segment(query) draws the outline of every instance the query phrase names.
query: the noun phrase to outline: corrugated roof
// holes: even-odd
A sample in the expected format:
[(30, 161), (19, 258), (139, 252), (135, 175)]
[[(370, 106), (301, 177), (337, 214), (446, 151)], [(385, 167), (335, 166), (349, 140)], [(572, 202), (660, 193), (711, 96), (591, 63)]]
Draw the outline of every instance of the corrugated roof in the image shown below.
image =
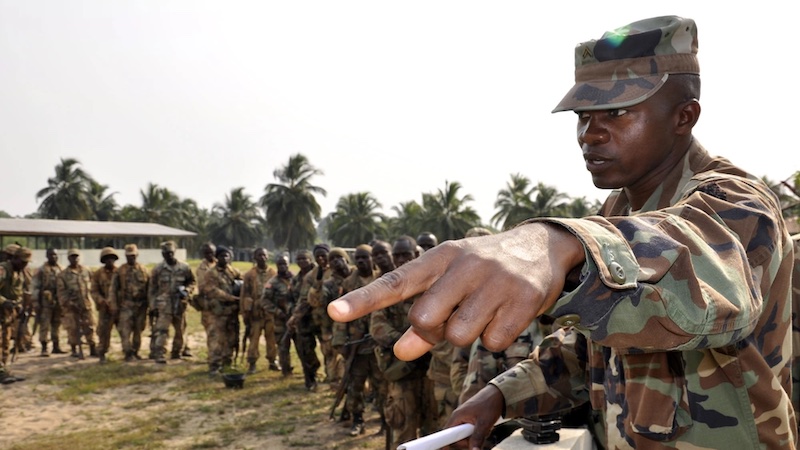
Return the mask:
[(79, 236), (91, 237), (120, 236), (137, 236), (142, 237), (153, 236), (186, 237), (196, 236), (196, 233), (153, 223), (127, 222), (86, 221), (72, 220), (34, 219), (9, 218), (0, 218), (0, 236)]

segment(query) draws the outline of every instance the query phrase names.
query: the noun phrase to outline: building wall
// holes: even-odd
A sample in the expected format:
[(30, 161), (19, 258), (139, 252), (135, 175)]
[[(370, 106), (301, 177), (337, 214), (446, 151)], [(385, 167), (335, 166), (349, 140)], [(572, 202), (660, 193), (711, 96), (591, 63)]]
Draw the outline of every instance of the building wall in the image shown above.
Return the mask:
[[(137, 261), (142, 264), (153, 264), (161, 262), (163, 259), (160, 249), (140, 249)], [(82, 249), (80, 261), (82, 265), (92, 267), (98, 267), (101, 265), (100, 260), (100, 255), (101, 249)], [(32, 260), (28, 267), (33, 268), (39, 267), (46, 261), (45, 250), (32, 250)], [(59, 264), (65, 266), (69, 264), (67, 257), (67, 249), (58, 249), (59, 260)], [(186, 248), (180, 248), (176, 250), (175, 255), (178, 260), (185, 261), (187, 253)], [(118, 258), (117, 266), (125, 262), (124, 249), (117, 249)]]

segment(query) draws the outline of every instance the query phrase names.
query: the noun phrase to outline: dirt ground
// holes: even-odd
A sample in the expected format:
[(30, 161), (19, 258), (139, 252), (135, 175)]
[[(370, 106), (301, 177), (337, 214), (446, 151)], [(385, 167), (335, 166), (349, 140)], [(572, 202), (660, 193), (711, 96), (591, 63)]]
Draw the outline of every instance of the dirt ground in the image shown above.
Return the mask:
[[(356, 437), (349, 436), (349, 423), (330, 422), (328, 417), (334, 394), (330, 387), (321, 383), (317, 392), (306, 392), (298, 363), (293, 375), (286, 380), (277, 372), (267, 371), (263, 357), (259, 362), (259, 372), (246, 378), (244, 389), (227, 389), (220, 378), (213, 379), (208, 376), (205, 360), (205, 336), (201, 333), (190, 334), (190, 342), (196, 356), (185, 360), (170, 360), (165, 367), (146, 359), (127, 363), (123, 362), (118, 338), (114, 331), (109, 363), (99, 367), (96, 357), (80, 361), (65, 354), (40, 357), (38, 343), (32, 352), (20, 355), (11, 367), (12, 374), (27, 378), (22, 382), (0, 386), (0, 449), (83, 448), (165, 448), (184, 449), (207, 448), (242, 449), (384, 449), (384, 437), (375, 434), (380, 426), (378, 414), (368, 405), (366, 434)], [(108, 371), (108, 378), (133, 373), (152, 381), (115, 384), (112, 379), (100, 380), (90, 385), (86, 392), (75, 392), (81, 385), (76, 378), (99, 371)], [(117, 433), (119, 438), (108, 438)]]

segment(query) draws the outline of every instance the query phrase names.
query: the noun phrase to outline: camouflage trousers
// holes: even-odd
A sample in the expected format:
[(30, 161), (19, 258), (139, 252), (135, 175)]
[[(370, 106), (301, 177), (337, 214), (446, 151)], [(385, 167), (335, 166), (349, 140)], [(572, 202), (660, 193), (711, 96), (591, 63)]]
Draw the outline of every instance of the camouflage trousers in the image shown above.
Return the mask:
[(10, 352), (14, 329), (14, 325), (16, 322), (16, 314), (4, 313), (8, 315), (0, 317), (0, 345), (2, 349), (2, 367), (7, 364)]
[(370, 388), (375, 394), (375, 405), (379, 411), (383, 411), (384, 401), (387, 386), (380, 370), (377, 365), (377, 360), (373, 351), (367, 354), (358, 354), (354, 356), (349, 374), (350, 378), (347, 388), (347, 395), (345, 403), (345, 409), (353, 414), (362, 415), (365, 408), (364, 393), (368, 382)]
[(307, 387), (312, 383), (316, 382), (317, 373), (321, 365), (316, 352), (316, 337), (312, 330), (307, 328), (299, 328), (295, 335), (294, 341), (296, 350), (301, 363), (305, 379), (305, 383)]
[(207, 360), (211, 369), (232, 365), (233, 357), (234, 350), (238, 345), (238, 338), (237, 327), (239, 319), (238, 313), (229, 314), (213, 315), (208, 330), (208, 339), (209, 345), (208, 352), (209, 356)]
[(431, 434), (442, 429), (457, 405), (458, 397), (452, 388), (452, 384), (448, 381), (440, 380), (434, 380), (426, 377), (424, 390), (426, 403), (424, 407), (424, 413), (425, 419), (422, 428), (423, 435)]
[(271, 363), (277, 359), (278, 355), (278, 351), (275, 328), (274, 318), (271, 316), (266, 318), (255, 319), (251, 318), (250, 323), (250, 335), (248, 336), (249, 344), (248, 342), (247, 358), (248, 362), (255, 363), (260, 356), (259, 348), (262, 335), (266, 342), (266, 359)]
[(147, 313), (147, 302), (141, 302), (129, 301), (125, 300), (122, 304), (117, 325), (117, 328), (120, 335), (123, 353), (125, 355), (134, 354), (138, 354), (141, 347), (142, 335), (146, 325)]
[(325, 382), (336, 383), (340, 381), (344, 374), (344, 358), (334, 348), (332, 344), (333, 335), (332, 333), (332, 329), (323, 329), (319, 339), (320, 349), (324, 359), (326, 376)]
[(82, 339), (91, 346), (95, 346), (95, 320), (90, 310), (82, 310), (68, 309), (65, 313), (62, 319), (62, 324), (67, 332), (68, 342), (71, 346), (78, 346), (82, 344)]
[(156, 359), (164, 357), (166, 353), (170, 327), (174, 329), (174, 335), (171, 347), (171, 355), (178, 358), (183, 348), (184, 341), (185, 325), (184, 314), (172, 314), (172, 308), (167, 306), (158, 309), (158, 316), (155, 322), (155, 327), (152, 331), (155, 341), (151, 347), (151, 358)]
[(98, 311), (97, 329), (96, 329), (98, 341), (97, 351), (99, 354), (103, 354), (107, 353), (110, 347), (110, 340), (113, 328), (118, 319), (118, 315), (110, 313), (107, 308), (100, 308)]
[(60, 305), (56, 304), (43, 304), (38, 314), (39, 327), (38, 332), (40, 342), (46, 342), (50, 341), (57, 342), (59, 339), (59, 334), (62, 324), (62, 314)]
[(424, 389), (425, 377), (405, 379), (388, 383), (384, 409), (384, 413), (387, 424), (392, 430), (392, 448), (396, 448), (403, 443), (418, 438), (423, 419), (422, 408), (425, 402), (424, 397)]

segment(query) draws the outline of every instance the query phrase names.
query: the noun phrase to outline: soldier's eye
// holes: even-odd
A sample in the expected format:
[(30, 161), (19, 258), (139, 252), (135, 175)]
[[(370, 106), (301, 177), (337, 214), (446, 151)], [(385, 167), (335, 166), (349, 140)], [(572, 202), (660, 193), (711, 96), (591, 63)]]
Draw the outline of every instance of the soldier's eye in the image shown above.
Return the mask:
[(627, 113), (627, 110), (623, 109), (611, 109), (613, 110), (609, 110), (609, 116), (614, 117), (618, 117), (623, 115)]

